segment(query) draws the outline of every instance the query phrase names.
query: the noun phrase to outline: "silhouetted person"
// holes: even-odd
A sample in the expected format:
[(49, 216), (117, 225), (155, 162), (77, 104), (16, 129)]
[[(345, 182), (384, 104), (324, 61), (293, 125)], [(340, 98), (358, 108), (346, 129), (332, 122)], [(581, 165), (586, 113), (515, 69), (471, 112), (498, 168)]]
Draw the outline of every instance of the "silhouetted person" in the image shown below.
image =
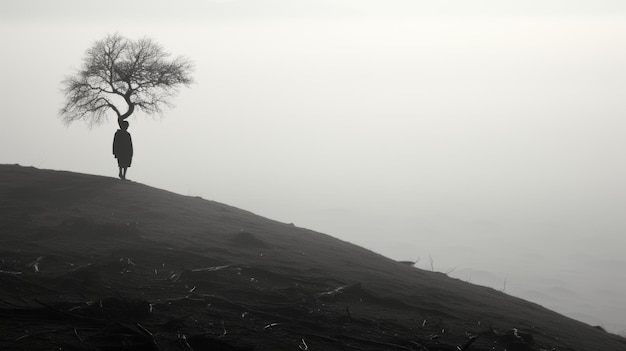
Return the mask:
[(127, 131), (129, 124), (127, 121), (123, 121), (119, 124), (121, 129), (117, 130), (114, 137), (113, 146), (113, 153), (115, 157), (118, 161), (119, 171), (119, 178), (126, 181), (126, 176), (127, 168), (131, 166), (132, 159), (133, 153), (133, 149), (131, 135)]

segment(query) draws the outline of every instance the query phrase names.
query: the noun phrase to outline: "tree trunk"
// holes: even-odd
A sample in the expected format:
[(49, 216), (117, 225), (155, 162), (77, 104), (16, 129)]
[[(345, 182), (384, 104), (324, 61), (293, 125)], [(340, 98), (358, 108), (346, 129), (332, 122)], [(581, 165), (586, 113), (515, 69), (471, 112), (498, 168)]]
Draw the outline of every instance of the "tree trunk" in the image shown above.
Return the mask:
[(122, 127), (121, 126), (122, 122), (130, 116), (134, 111), (135, 106), (132, 102), (128, 102), (128, 107), (129, 105), (128, 111), (121, 115), (118, 115), (118, 124), (121, 130)]

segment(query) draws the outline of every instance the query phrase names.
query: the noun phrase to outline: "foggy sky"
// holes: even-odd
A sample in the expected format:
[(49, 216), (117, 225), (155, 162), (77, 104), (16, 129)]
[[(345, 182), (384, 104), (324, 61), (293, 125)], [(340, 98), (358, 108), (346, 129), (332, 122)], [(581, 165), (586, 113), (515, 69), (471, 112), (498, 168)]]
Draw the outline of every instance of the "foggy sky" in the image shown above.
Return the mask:
[[(172, 100), (176, 106), (157, 118), (135, 114), (130, 121), (136, 154), (128, 178), (164, 189), (226, 203), (277, 220), (333, 235), (398, 260), (418, 260), (421, 268), (448, 271), (456, 277), (507, 291), (617, 332), (626, 331), (626, 261), (623, 256), (626, 200), (625, 178), (626, 82), (626, 3), (622, 1), (377, 1), (337, 0), (331, 1), (259, 0), (111, 2), (103, 8), (93, 1), (4, 1), (0, 3), (0, 39), (4, 46), (0, 69), (3, 112), (0, 140), (0, 162), (116, 177), (118, 171), (110, 149), (116, 121), (91, 129), (79, 124), (64, 126), (57, 114), (62, 102), (60, 81), (80, 67), (84, 51), (96, 40), (115, 32), (131, 38), (150, 36), (175, 55), (184, 55), (195, 61), (194, 85)], [(554, 300), (556, 290), (565, 289), (575, 296)]]

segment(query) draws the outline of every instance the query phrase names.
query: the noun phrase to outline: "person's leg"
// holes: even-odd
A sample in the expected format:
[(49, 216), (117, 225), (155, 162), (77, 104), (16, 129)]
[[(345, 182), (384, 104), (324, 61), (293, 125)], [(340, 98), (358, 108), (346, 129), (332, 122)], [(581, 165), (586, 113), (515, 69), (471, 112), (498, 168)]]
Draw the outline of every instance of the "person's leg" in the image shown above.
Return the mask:
[(123, 170), (122, 172), (122, 167), (119, 167), (119, 172), (118, 177), (121, 179), (125, 178), (124, 177)]
[(126, 180), (127, 167), (123, 167), (122, 179)]

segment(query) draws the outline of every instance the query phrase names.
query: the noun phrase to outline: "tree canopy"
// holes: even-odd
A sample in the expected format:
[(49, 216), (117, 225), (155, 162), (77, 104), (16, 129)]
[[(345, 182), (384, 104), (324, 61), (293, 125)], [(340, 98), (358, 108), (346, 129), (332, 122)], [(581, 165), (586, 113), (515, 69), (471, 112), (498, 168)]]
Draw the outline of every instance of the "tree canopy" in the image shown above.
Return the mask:
[(75, 121), (83, 121), (91, 126), (100, 124), (106, 119), (110, 110), (116, 114), (119, 124), (133, 114), (137, 109), (149, 114), (162, 113), (162, 106), (171, 106), (169, 99), (178, 93), (180, 86), (189, 86), (193, 81), (191, 74), (194, 66), (189, 59), (182, 57), (170, 59), (170, 55), (157, 43), (148, 37), (134, 41), (115, 34), (95, 42), (86, 52), (81, 69), (73, 75), (66, 78), (62, 83), (66, 102), (59, 113), (67, 125)]

